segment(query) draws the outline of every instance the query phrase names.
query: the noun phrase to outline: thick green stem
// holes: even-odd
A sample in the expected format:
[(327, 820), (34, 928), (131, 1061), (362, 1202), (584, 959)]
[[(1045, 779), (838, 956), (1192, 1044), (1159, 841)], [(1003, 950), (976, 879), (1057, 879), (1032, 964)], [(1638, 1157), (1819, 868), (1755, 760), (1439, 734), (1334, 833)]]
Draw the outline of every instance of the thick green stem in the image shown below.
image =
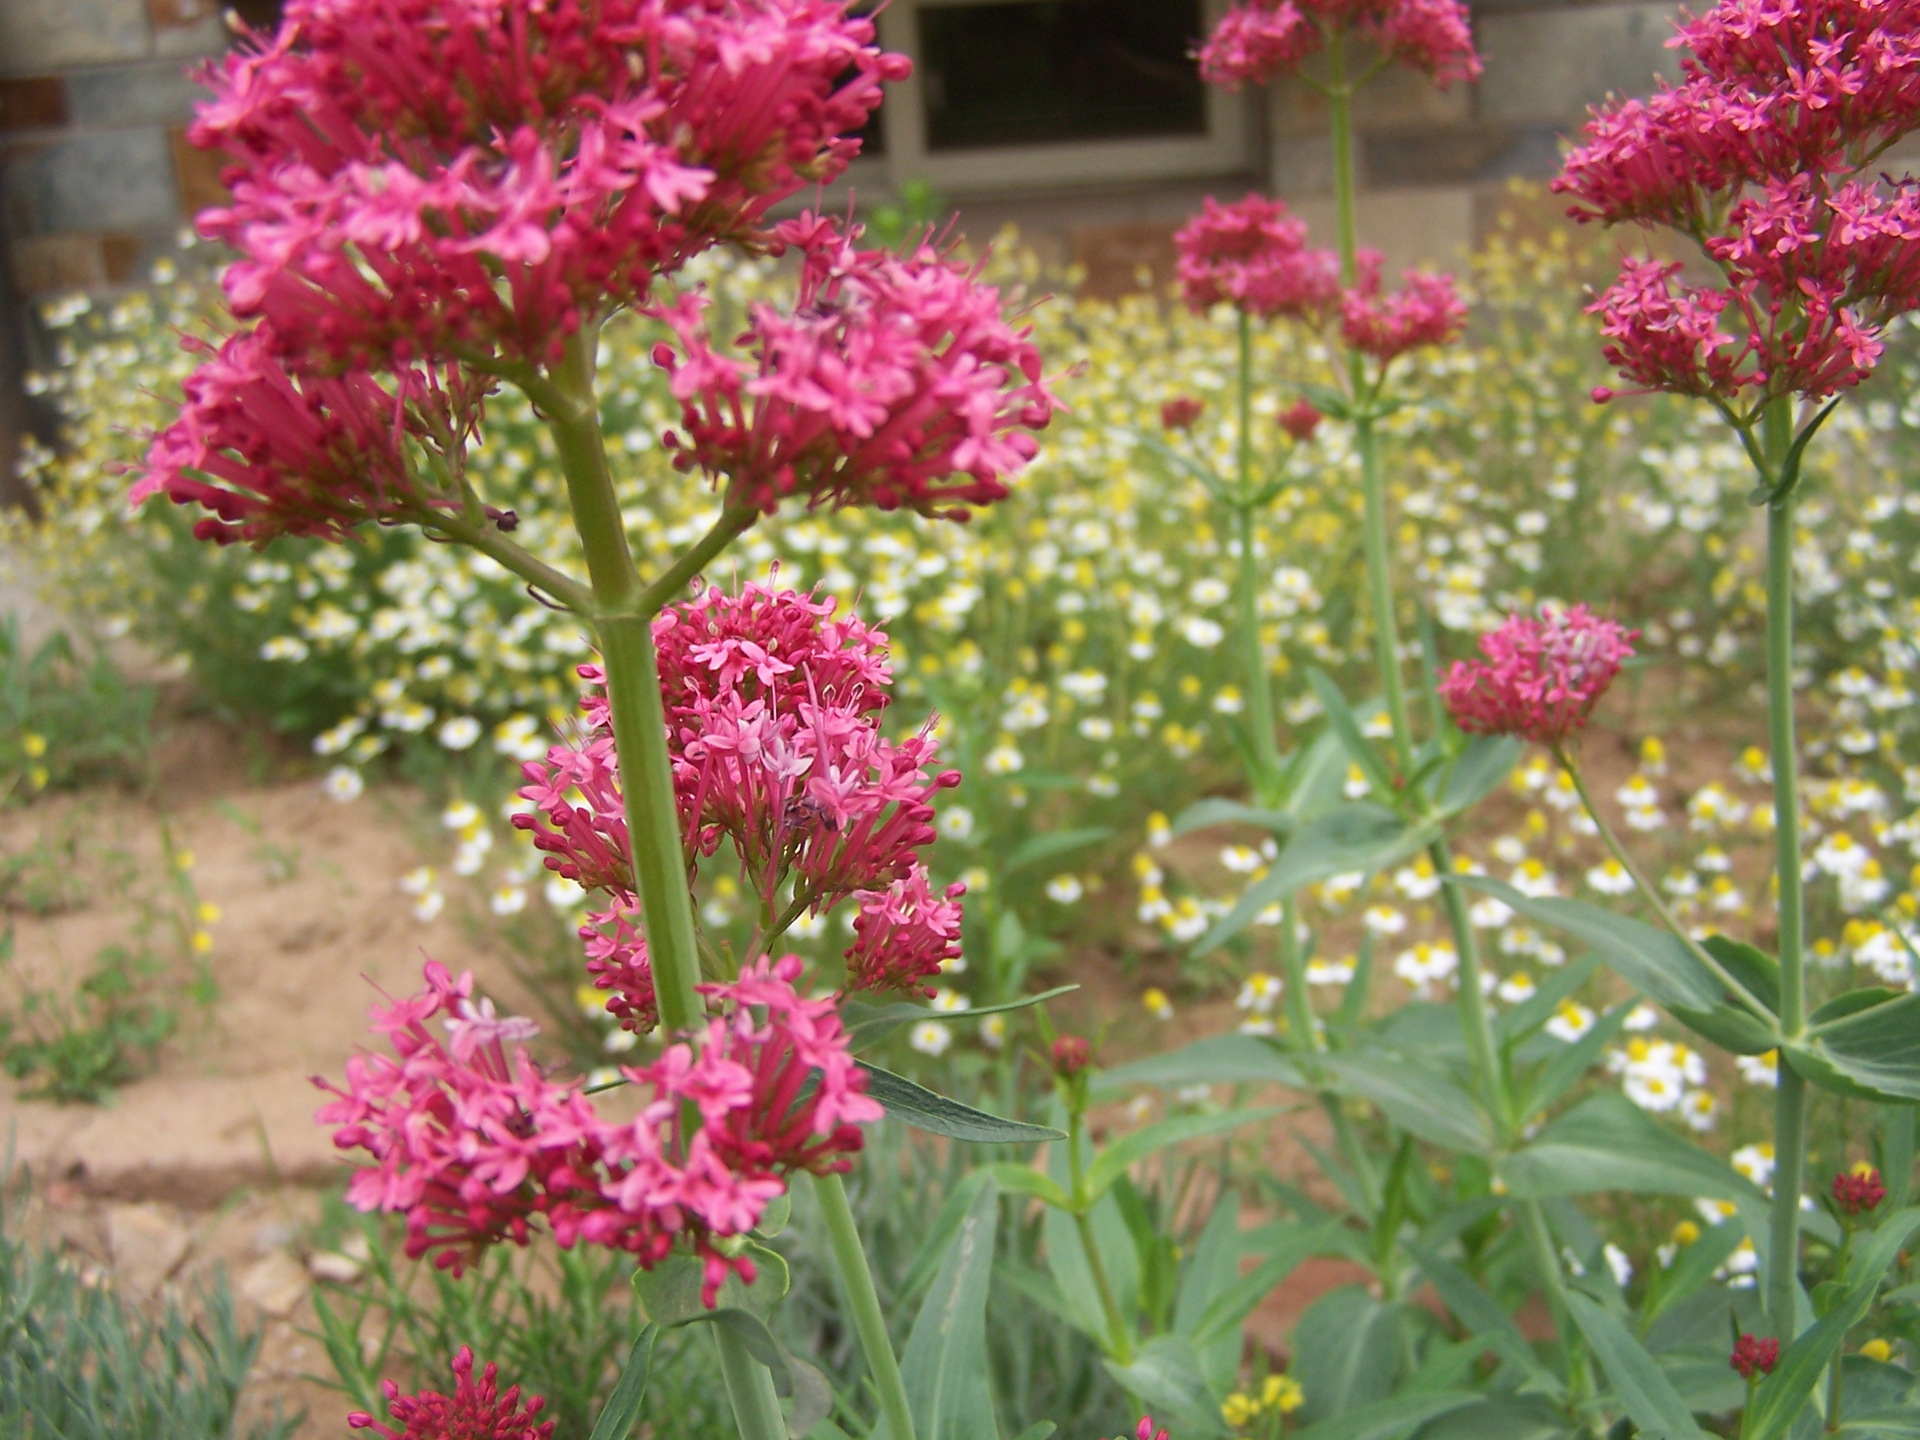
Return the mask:
[(475, 523), (460, 515), (421, 506), (409, 516), (426, 531), (435, 531), (488, 556), (572, 612), (584, 616), (592, 610), (592, 592), (578, 581), (546, 563), (509, 539), (491, 524)]
[(815, 1190), (826, 1222), (830, 1246), (843, 1285), (854, 1326), (875, 1389), (889, 1440), (914, 1440), (914, 1430), (906, 1391), (844, 1184), (837, 1173), (815, 1178)]
[(1563, 1339), (1567, 1356), (1571, 1398), (1577, 1410), (1590, 1400), (1594, 1392), (1591, 1372), (1584, 1347), (1580, 1342), (1580, 1333), (1573, 1323), (1564, 1276), (1543, 1208), (1537, 1200), (1528, 1200), (1518, 1206), (1524, 1236), (1545, 1290), (1558, 1332)]
[(1343, 34), (1336, 28), (1327, 38), (1326, 50), (1328, 73), (1326, 92), (1329, 103), (1337, 241), (1343, 286), (1352, 286), (1357, 278), (1357, 228), (1355, 212), (1355, 191), (1354, 137), (1351, 120), (1351, 87), (1348, 80)]
[(725, 1325), (712, 1325), (720, 1358), (723, 1378), (732, 1406), (741, 1440), (790, 1440), (770, 1371), (753, 1357), (745, 1341), (736, 1331)]
[[(1794, 493), (1790, 490), (1768, 507), (1767, 644), (1768, 718), (1775, 822), (1781, 1034), (1793, 1041), (1805, 1031), (1804, 901), (1797, 778), (1797, 746), (1794, 710), (1793, 574)], [(1779, 1067), (1774, 1139), (1775, 1159), (1769, 1274), (1769, 1319), (1774, 1335), (1784, 1343), (1794, 1336), (1799, 1250), (1800, 1199), (1804, 1185), (1807, 1098), (1806, 1083), (1782, 1055)], [(1765, 453), (1776, 476), (1791, 442), (1791, 417), (1783, 401), (1775, 401), (1767, 417)]]

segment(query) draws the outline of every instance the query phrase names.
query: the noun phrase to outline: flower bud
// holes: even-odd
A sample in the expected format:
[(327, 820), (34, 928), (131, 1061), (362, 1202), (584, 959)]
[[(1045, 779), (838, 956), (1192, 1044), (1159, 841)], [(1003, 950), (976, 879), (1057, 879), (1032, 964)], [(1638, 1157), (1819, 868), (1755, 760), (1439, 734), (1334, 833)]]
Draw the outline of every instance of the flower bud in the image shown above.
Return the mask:
[(1744, 1332), (1739, 1338), (1732, 1353), (1730, 1364), (1745, 1379), (1751, 1381), (1758, 1375), (1771, 1374), (1778, 1363), (1781, 1343), (1775, 1338), (1760, 1338)]
[(1307, 400), (1303, 399), (1297, 401), (1277, 418), (1282, 430), (1296, 442), (1305, 442), (1311, 438), (1324, 418), (1323, 414)]
[(1836, 1174), (1832, 1183), (1832, 1195), (1837, 1206), (1844, 1215), (1852, 1217), (1873, 1211), (1885, 1200), (1886, 1190), (1878, 1170), (1866, 1162), (1859, 1162), (1848, 1171)]
[(1070, 1079), (1088, 1068), (1092, 1061), (1091, 1045), (1085, 1037), (1069, 1034), (1055, 1038), (1051, 1048), (1051, 1060), (1054, 1071), (1060, 1077)]
[(1171, 431), (1185, 431), (1190, 429), (1205, 409), (1205, 403), (1198, 398), (1183, 395), (1163, 403), (1160, 412), (1163, 427)]

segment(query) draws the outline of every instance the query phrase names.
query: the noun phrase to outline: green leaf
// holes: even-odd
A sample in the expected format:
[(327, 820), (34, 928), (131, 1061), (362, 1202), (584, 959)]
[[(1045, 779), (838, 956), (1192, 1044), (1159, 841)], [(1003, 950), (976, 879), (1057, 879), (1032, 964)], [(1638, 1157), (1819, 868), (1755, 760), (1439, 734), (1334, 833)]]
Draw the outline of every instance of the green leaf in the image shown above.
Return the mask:
[(1389, 1399), (1353, 1408), (1298, 1431), (1294, 1440), (1402, 1440), (1428, 1421), (1477, 1402), (1482, 1398), (1474, 1392), (1451, 1390), (1404, 1392)]
[(944, 1023), (972, 1020), (986, 1015), (1016, 1011), (1034, 1006), (1079, 989), (1078, 985), (1068, 984), (1009, 1001), (959, 1010), (940, 1010), (904, 1002), (875, 1006), (852, 1000), (843, 1001), (839, 1008), (852, 1051), (858, 1052), (868, 1049), (900, 1028), (924, 1021)]
[(1436, 1418), (1421, 1433), (1420, 1440), (1574, 1440), (1575, 1435), (1585, 1436), (1588, 1431), (1571, 1429), (1563, 1407), (1540, 1396), (1492, 1396), (1478, 1404), (1458, 1408)]
[(1196, 1331), (1212, 1303), (1240, 1278), (1240, 1260), (1245, 1249), (1240, 1226), (1240, 1208), (1238, 1195), (1230, 1188), (1220, 1196), (1190, 1253), (1182, 1257), (1170, 1320), (1171, 1332), (1192, 1339), (1210, 1389), (1220, 1394), (1233, 1387), (1243, 1346), (1237, 1317), (1223, 1329), (1197, 1339)]
[(1479, 1340), (1525, 1378), (1524, 1391), (1557, 1395), (1564, 1394), (1565, 1387), (1544, 1365), (1506, 1311), (1464, 1271), (1441, 1257), (1410, 1243), (1407, 1249), (1452, 1313), (1475, 1339)]
[(1844, 994), (1813, 1012), (1806, 1040), (1781, 1045), (1785, 1061), (1809, 1082), (1844, 1095), (1879, 1101), (1920, 1101), (1920, 992), (1896, 992), (1874, 988)]
[(1043, 1420), (1031, 1424), (1020, 1432), (1015, 1440), (1048, 1440), (1058, 1428), (1054, 1421)]
[(1293, 1060), (1266, 1038), (1232, 1032), (1202, 1039), (1173, 1051), (1097, 1073), (1090, 1088), (1097, 1096), (1139, 1085), (1182, 1086), (1205, 1084), (1273, 1083), (1300, 1089), (1305, 1084)]
[(1264, 909), (1308, 884), (1348, 871), (1370, 872), (1394, 863), (1432, 840), (1439, 832), (1435, 822), (1411, 822), (1382, 806), (1367, 801), (1339, 805), (1297, 828), (1266, 875), (1249, 887), (1232, 909), (1219, 920), (1193, 953), (1206, 954), (1243, 930)]
[[(1746, 1238), (1745, 1225), (1731, 1216), (1718, 1224), (1706, 1227), (1696, 1241), (1679, 1249), (1670, 1268), (1660, 1280), (1657, 1295), (1650, 1297), (1643, 1310), (1640, 1322), (1649, 1335), (1654, 1321), (1675, 1308), (1711, 1281), (1713, 1275)], [(1720, 1355), (1719, 1362), (1724, 1365), (1726, 1356)]]
[(1126, 1133), (1110, 1144), (1094, 1159), (1085, 1176), (1086, 1201), (1095, 1200), (1136, 1162), (1165, 1147), (1233, 1130), (1283, 1113), (1278, 1106), (1179, 1116), (1144, 1126)]
[(1222, 797), (1206, 797), (1190, 805), (1171, 821), (1171, 833), (1177, 837), (1197, 830), (1221, 824), (1244, 824), (1279, 834), (1287, 833), (1295, 825), (1297, 817), (1285, 811), (1257, 807)]
[[(991, 1394), (985, 1318), (993, 1264), (998, 1202), (994, 1187), (988, 1183), (975, 1200), (954, 1235), (940, 1269), (917, 1316), (901, 1358), (901, 1370), (917, 1440), (999, 1440)], [(884, 1419), (873, 1431), (875, 1440), (887, 1440)]]
[(1372, 1048), (1315, 1057), (1315, 1065), (1332, 1075), (1342, 1090), (1372, 1100), (1393, 1122), (1430, 1143), (1451, 1149), (1484, 1154), (1493, 1144), (1477, 1102), (1451, 1079), (1396, 1052)]
[(787, 1292), (791, 1278), (786, 1260), (776, 1252), (756, 1244), (747, 1247), (758, 1271), (751, 1287), (731, 1273), (718, 1291), (714, 1307), (707, 1306), (702, 1296), (706, 1269), (700, 1257), (676, 1252), (652, 1267), (636, 1271), (631, 1285), (646, 1320), (664, 1330), (713, 1318), (722, 1311), (736, 1311), (751, 1318), (766, 1314)]
[(1743, 1421), (1742, 1440), (1774, 1440), (1790, 1428), (1832, 1359), (1844, 1344), (1848, 1331), (1866, 1315), (1887, 1273), (1910, 1235), (1920, 1227), (1920, 1208), (1910, 1208), (1890, 1215), (1856, 1250), (1848, 1268), (1850, 1275), (1860, 1275), (1833, 1309), (1786, 1347), (1774, 1372), (1758, 1385)]
[(969, 1142), (1018, 1144), (1065, 1139), (1064, 1133), (1052, 1128), (1003, 1119), (939, 1095), (892, 1072), (864, 1062), (858, 1062), (868, 1076), (867, 1094), (883, 1106), (891, 1117), (922, 1130)]
[(1598, 961), (1592, 956), (1549, 973), (1531, 996), (1510, 1010), (1493, 1016), (1493, 1024), (1496, 1036), (1515, 1045), (1523, 1042), (1553, 1018), (1563, 1000), (1584, 988), (1598, 968)]
[(1146, 1341), (1129, 1365), (1108, 1359), (1105, 1368), (1128, 1393), (1138, 1398), (1151, 1414), (1175, 1423), (1182, 1434), (1218, 1436), (1226, 1434), (1217, 1399), (1206, 1382), (1195, 1347), (1184, 1336), (1158, 1335)]
[(1726, 1199), (1761, 1199), (1761, 1193), (1723, 1161), (1672, 1133), (1619, 1094), (1604, 1092), (1588, 1097), (1545, 1128), (1530, 1144), (1499, 1161), (1498, 1171), (1512, 1198), (1525, 1200), (1614, 1191)]
[(1302, 1377), (1305, 1391), (1300, 1420), (1308, 1424), (1389, 1398), (1402, 1369), (1404, 1317), (1399, 1306), (1376, 1298), (1359, 1285), (1346, 1285), (1328, 1292), (1307, 1309), (1293, 1330), (1291, 1371)]
[(1478, 803), (1502, 783), (1517, 763), (1524, 747), (1510, 736), (1477, 736), (1470, 739), (1448, 773), (1440, 801), (1441, 813), (1448, 815), (1458, 814)]
[(1739, 1054), (1757, 1054), (1778, 1046), (1777, 1027), (1768, 1025), (1734, 1003), (1724, 985), (1686, 944), (1668, 932), (1582, 902), (1550, 897), (1530, 897), (1491, 877), (1462, 875), (1452, 881), (1499, 899), (1517, 912), (1585, 942), (1636, 989), (1663, 1005), (1679, 1020), (1718, 1045)]
[(1394, 778), (1374, 745), (1365, 736), (1361, 723), (1330, 676), (1318, 667), (1309, 667), (1307, 677), (1311, 687), (1324, 708), (1331, 730), (1339, 739), (1349, 759), (1362, 770), (1377, 797), (1384, 801), (1396, 793)]
[(1223, 1336), (1236, 1335), (1246, 1315), (1308, 1257), (1332, 1247), (1345, 1224), (1338, 1218), (1315, 1224), (1288, 1225), (1288, 1236), (1274, 1245), (1265, 1259), (1247, 1275), (1237, 1277), (1227, 1286), (1214, 1294), (1204, 1311), (1192, 1323), (1188, 1332), (1196, 1345), (1205, 1345)]
[(1008, 1162), (1002, 1162), (977, 1173), (990, 1173), (1003, 1192), (1037, 1198), (1050, 1206), (1064, 1210), (1071, 1210), (1073, 1203), (1066, 1190), (1048, 1175), (1031, 1166)]
[(1031, 1174), (1027, 1167), (1014, 1164), (990, 1166), (969, 1172), (948, 1194), (899, 1285), (899, 1294), (914, 1295), (931, 1279), (942, 1262), (953, 1239), (983, 1188), (991, 1181), (997, 1181), (1001, 1169)]
[(639, 1416), (648, 1383), (652, 1353), (659, 1332), (657, 1326), (649, 1323), (643, 1327), (632, 1348), (612, 1394), (598, 1417), (589, 1440), (625, 1440)]
[(1023, 869), (1049, 861), (1108, 839), (1113, 834), (1112, 827), (1095, 826), (1048, 832), (1032, 837), (1014, 848), (996, 868), (1001, 881)]
[(1704, 1440), (1703, 1433), (1655, 1360), (1620, 1321), (1584, 1293), (1570, 1290), (1565, 1299), (1575, 1322), (1608, 1377), (1625, 1411), (1642, 1433), (1670, 1440)]

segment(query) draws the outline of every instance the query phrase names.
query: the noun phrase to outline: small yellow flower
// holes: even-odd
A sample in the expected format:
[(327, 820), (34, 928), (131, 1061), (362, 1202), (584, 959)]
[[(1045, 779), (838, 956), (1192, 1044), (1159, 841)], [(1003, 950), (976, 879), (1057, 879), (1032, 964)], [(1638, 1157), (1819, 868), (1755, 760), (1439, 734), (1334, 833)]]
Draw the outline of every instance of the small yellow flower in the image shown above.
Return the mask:
[(195, 914), (200, 926), (212, 926), (220, 921), (222, 913), (219, 906), (211, 902), (203, 901), (196, 906)]
[(1159, 987), (1149, 987), (1141, 996), (1142, 1005), (1154, 1019), (1165, 1020), (1172, 1018), (1173, 1008), (1167, 994)]
[(204, 955), (210, 952), (213, 947), (213, 937), (209, 932), (203, 929), (197, 929), (192, 934), (190, 943), (193, 953), (197, 955)]
[(1269, 1375), (1263, 1383), (1261, 1401), (1263, 1408), (1277, 1409), (1281, 1414), (1289, 1414), (1298, 1409), (1304, 1402), (1304, 1388), (1290, 1375)]
[(1682, 1220), (1675, 1225), (1672, 1232), (1674, 1242), (1682, 1246), (1687, 1246), (1696, 1242), (1700, 1237), (1701, 1232), (1699, 1227), (1693, 1220)]
[(184, 849), (175, 850), (173, 857), (173, 862), (176, 869), (182, 872), (192, 871), (196, 863), (194, 853), (189, 849)]
[(1883, 1338), (1876, 1337), (1864, 1343), (1858, 1352), (1863, 1356), (1879, 1363), (1886, 1363), (1891, 1360), (1892, 1351), (1890, 1343)]
[(38, 759), (47, 753), (48, 743), (44, 735), (29, 731), (22, 734), (22, 748), (28, 759)]
[(1244, 1429), (1259, 1414), (1259, 1405), (1250, 1395), (1236, 1391), (1227, 1397), (1220, 1406), (1224, 1421), (1233, 1429)]

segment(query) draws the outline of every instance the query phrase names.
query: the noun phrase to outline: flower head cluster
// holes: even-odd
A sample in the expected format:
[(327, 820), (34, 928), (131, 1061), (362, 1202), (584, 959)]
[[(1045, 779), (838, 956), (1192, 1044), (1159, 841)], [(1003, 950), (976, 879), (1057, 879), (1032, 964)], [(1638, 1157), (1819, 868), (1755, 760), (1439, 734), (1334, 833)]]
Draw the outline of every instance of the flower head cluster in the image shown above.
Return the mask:
[(1339, 292), (1339, 258), (1331, 251), (1308, 248), (1306, 225), (1291, 214), (1285, 203), (1250, 194), (1240, 201), (1223, 205), (1209, 195), (1200, 213), (1176, 233), (1177, 273), (1185, 302), (1197, 311), (1225, 301), (1258, 317), (1316, 318), (1337, 303)]
[(714, 349), (703, 320), (705, 297), (691, 294), (657, 312), (679, 338), (679, 351), (662, 345), (655, 358), (670, 371), (685, 434), (668, 436), (682, 467), (725, 479), (735, 500), (771, 513), (786, 496), (804, 496), (810, 504), (865, 504), (950, 518), (1007, 496), (1005, 478), (1025, 466), (1038, 449), (1032, 432), (1044, 428), (1059, 405), (1041, 379), (1039, 353), (1026, 332), (1008, 321), (999, 292), (979, 279), (978, 271), (923, 242), (907, 254), (855, 247), (860, 233), (810, 215), (778, 227), (777, 244), (798, 250), (802, 262), (797, 302), (789, 313), (764, 304), (753, 307), (744, 339), (750, 358), (735, 358)]
[[(932, 797), (960, 779), (955, 771), (930, 771), (938, 746), (927, 728), (896, 742), (882, 736), (879, 721), (891, 679), (882, 635), (856, 619), (836, 620), (831, 600), (749, 584), (733, 595), (716, 589), (663, 613), (654, 626), (682, 833), (690, 867), (714, 855), (725, 840), (740, 860), (749, 886), (773, 910), (820, 913), (851, 897), (860, 906), (847, 968), (854, 988), (916, 988), (960, 953), (960, 886), (934, 891), (918, 853), (935, 840)], [(615, 992), (615, 1011), (630, 1028), (647, 1029), (656, 1011), (638, 926), (628, 837), (606, 699), (596, 691), (585, 702), (588, 731), (579, 744), (553, 747), (546, 762), (524, 765), (531, 810), (515, 818), (561, 875), (614, 894), (616, 903), (582, 929), (596, 986)], [(584, 678), (600, 681), (598, 667), (582, 666)]]
[(502, 1394), (497, 1385), (497, 1366), (490, 1361), (475, 1379), (473, 1352), (464, 1345), (451, 1360), (456, 1389), (451, 1397), (430, 1390), (404, 1396), (392, 1380), (381, 1382), (389, 1416), (399, 1428), (387, 1426), (365, 1412), (349, 1413), (347, 1423), (352, 1430), (370, 1429), (385, 1440), (551, 1440), (556, 1422), (535, 1419), (547, 1403), (541, 1396), (529, 1396), (523, 1409), (519, 1385), (511, 1386)]
[(1580, 220), (1670, 225), (1700, 242), (1721, 272), (1719, 285), (1687, 284), (1678, 265), (1631, 259), (1598, 303), (1610, 361), (1641, 387), (1709, 397), (1724, 403), (1793, 395), (1817, 399), (1861, 383), (1880, 356), (1879, 332), (1892, 317), (1920, 305), (1920, 199), (1912, 180), (1870, 175), (1871, 162), (1889, 145), (1920, 124), (1920, 5), (1908, 0), (1727, 0), (1679, 27), (1673, 43), (1689, 50), (1680, 84), (1597, 110), (1554, 187), (1574, 200), (1568, 212)]
[(1886, 1188), (1878, 1170), (1867, 1162), (1860, 1162), (1847, 1171), (1836, 1174), (1832, 1183), (1832, 1192), (1836, 1206), (1846, 1217), (1854, 1217), (1874, 1211), (1886, 1198)]
[(447, 454), (473, 431), (480, 414), (480, 392), (471, 379), (457, 372), (410, 366), (383, 382), (364, 372), (295, 378), (274, 355), (271, 334), (260, 328), (231, 338), (217, 349), (197, 340), (186, 342), (208, 358), (186, 381), (181, 416), (156, 436), (129, 500), (136, 505), (161, 492), (178, 504), (198, 504), (212, 513), (195, 524), (197, 538), (260, 543), (282, 534), (342, 539), (357, 525), (437, 503), (443, 498), (420, 490), (415, 454)]
[(375, 366), (478, 352), (543, 361), (600, 305), (643, 299), (653, 276), (721, 239), (753, 240), (767, 208), (807, 185), (833, 179), (859, 147), (854, 136), (879, 103), (882, 82), (904, 77), (908, 62), (874, 48), (872, 20), (850, 15), (845, 0), (570, 0), (546, 4), (491, 0), (290, 0), (277, 33), (255, 38), (202, 75), (213, 92), (189, 134), (194, 144), (231, 155), (231, 203), (202, 213), (200, 231), (238, 251), (224, 284), (237, 315), (267, 318), (276, 347), (305, 367)]
[(1592, 711), (1632, 651), (1639, 632), (1590, 614), (1583, 604), (1564, 612), (1544, 610), (1538, 618), (1517, 615), (1479, 641), (1484, 660), (1456, 662), (1439, 680), (1439, 694), (1455, 722), (1468, 733), (1516, 735), (1538, 744), (1557, 746), (1584, 727)]
[(1467, 310), (1450, 276), (1433, 272), (1415, 271), (1405, 273), (1400, 291), (1383, 292), (1377, 257), (1368, 256), (1355, 285), (1342, 290), (1340, 301), (1341, 337), (1350, 348), (1385, 364), (1412, 350), (1429, 345), (1444, 345), (1457, 338), (1465, 326)]
[(1780, 1353), (1780, 1340), (1771, 1337), (1763, 1338), (1742, 1332), (1735, 1345), (1729, 1364), (1745, 1379), (1751, 1381), (1757, 1377), (1771, 1374), (1778, 1364)]
[(1297, 69), (1303, 60), (1320, 49), (1331, 32), (1353, 31), (1372, 42), (1388, 59), (1428, 74), (1442, 89), (1458, 81), (1475, 79), (1483, 68), (1472, 44), (1466, 7), (1457, 0), (1245, 0), (1227, 12), (1198, 53), (1203, 80), (1230, 89), (1267, 82)]
[(460, 1272), (477, 1248), (503, 1240), (525, 1243), (540, 1218), (564, 1247), (583, 1241), (627, 1251), (644, 1267), (659, 1263), (683, 1236), (705, 1260), (707, 1304), (731, 1271), (752, 1280), (751, 1260), (723, 1254), (715, 1243), (750, 1230), (793, 1171), (843, 1171), (863, 1143), (859, 1124), (880, 1119), (881, 1108), (864, 1094), (865, 1074), (854, 1064), (833, 1001), (804, 999), (794, 988), (802, 963), (792, 956), (750, 964), (733, 983), (701, 987), (719, 1012), (709, 1019), (702, 1045), (676, 1040), (650, 1065), (622, 1070), (644, 1098), (632, 1120), (603, 1119), (578, 1087), (547, 1077), (521, 1043), (534, 1032), (530, 1021), (496, 1016), (489, 1004), (472, 1000), (472, 979), (429, 961), (422, 992), (373, 1011), (375, 1031), (388, 1035), (394, 1056), (361, 1055), (349, 1060), (345, 1088), (315, 1081), (337, 1097), (317, 1114), (342, 1150), (365, 1149), (375, 1163), (356, 1172), (346, 1193), (357, 1208), (405, 1213), (408, 1254)]

